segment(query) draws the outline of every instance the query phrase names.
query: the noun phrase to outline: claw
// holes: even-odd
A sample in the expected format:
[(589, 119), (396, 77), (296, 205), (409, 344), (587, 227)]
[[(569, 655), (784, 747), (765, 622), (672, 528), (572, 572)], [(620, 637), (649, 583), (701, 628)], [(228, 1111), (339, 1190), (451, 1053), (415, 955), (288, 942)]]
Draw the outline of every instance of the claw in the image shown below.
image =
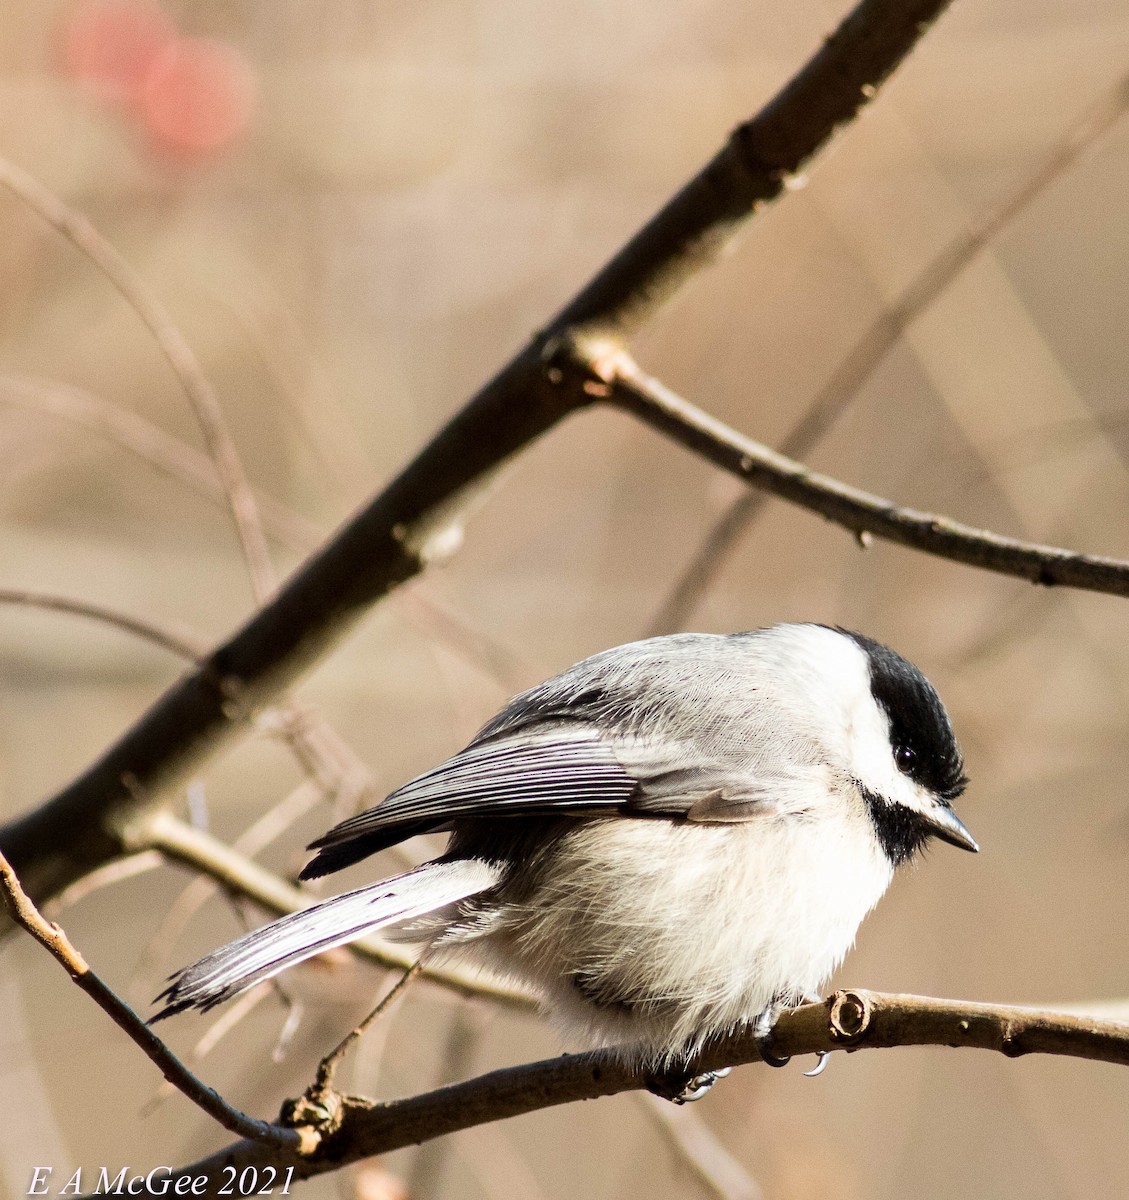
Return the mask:
[(705, 1096), (718, 1081), (731, 1073), (732, 1068), (728, 1067), (691, 1075), (683, 1071), (675, 1071), (663, 1076), (654, 1076), (647, 1081), (647, 1089), (653, 1093), (678, 1105), (696, 1101)]
[(823, 1073), (830, 1061), (830, 1052), (822, 1050), (816, 1052), (818, 1061), (815, 1067), (811, 1070), (803, 1073), (806, 1078), (814, 1078)]

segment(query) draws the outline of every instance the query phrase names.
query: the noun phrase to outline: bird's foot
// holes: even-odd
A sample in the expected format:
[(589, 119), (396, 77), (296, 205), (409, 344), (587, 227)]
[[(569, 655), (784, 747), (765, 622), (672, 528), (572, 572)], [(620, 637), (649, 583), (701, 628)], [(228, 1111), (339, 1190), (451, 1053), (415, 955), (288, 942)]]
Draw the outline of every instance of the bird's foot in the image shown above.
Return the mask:
[(777, 1056), (772, 1049), (773, 1028), (781, 1012), (785, 1010), (785, 1006), (775, 1000), (759, 1014), (753, 1027), (753, 1035), (761, 1060), (768, 1065), (775, 1068), (781, 1068), (787, 1065), (791, 1060), (790, 1056)]
[[(782, 1012), (786, 1011), (788, 1006), (775, 1000), (761, 1012), (753, 1027), (753, 1036), (761, 1058), (767, 1065), (777, 1068), (786, 1066), (791, 1061), (791, 1056), (779, 1056), (772, 1050), (772, 1037), (775, 1024)], [(812, 1070), (804, 1073), (805, 1077), (813, 1078), (821, 1074), (829, 1063), (829, 1051), (817, 1051), (817, 1064)], [(802, 996), (801, 1003), (820, 1003), (823, 998), (813, 993)]]
[(647, 1089), (651, 1093), (678, 1105), (696, 1101), (706, 1095), (717, 1082), (731, 1073), (732, 1068), (727, 1067), (714, 1070), (694, 1073), (690, 1068), (672, 1069), (664, 1073), (649, 1076), (646, 1082)]

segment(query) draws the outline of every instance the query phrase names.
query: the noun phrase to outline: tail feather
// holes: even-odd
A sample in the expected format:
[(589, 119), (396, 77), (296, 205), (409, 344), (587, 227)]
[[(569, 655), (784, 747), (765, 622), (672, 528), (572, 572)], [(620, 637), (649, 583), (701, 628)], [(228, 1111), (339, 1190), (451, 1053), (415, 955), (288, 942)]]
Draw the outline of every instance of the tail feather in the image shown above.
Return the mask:
[(150, 1024), (191, 1007), (206, 1011), (292, 965), (381, 928), (409, 921), (485, 890), (499, 882), (500, 868), (478, 859), (430, 863), (403, 875), (345, 893), (256, 929), (170, 976), (170, 984), (156, 999), (167, 1001)]

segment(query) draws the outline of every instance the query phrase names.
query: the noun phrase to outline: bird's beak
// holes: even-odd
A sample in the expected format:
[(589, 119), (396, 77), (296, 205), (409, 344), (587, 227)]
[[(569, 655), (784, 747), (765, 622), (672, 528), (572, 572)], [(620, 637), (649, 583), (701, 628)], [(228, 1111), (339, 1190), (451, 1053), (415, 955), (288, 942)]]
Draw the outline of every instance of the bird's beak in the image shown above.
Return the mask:
[(955, 846), (973, 852), (978, 852), (979, 848), (977, 843), (963, 823), (951, 808), (936, 803), (922, 818), (930, 828), (935, 836)]

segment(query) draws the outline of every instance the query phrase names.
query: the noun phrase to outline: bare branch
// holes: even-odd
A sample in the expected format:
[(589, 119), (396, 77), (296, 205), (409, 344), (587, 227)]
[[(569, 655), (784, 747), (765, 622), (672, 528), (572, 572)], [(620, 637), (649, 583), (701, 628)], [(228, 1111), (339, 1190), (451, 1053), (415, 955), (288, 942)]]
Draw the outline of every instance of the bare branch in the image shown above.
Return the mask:
[[(184, 777), (199, 760), (314, 661), (378, 599), (457, 547), (468, 508), (506, 461), (566, 416), (607, 393), (607, 383), (589, 365), (616, 348), (680, 286), (716, 257), (753, 213), (780, 194), (787, 179), (868, 101), (946, 6), (948, 0), (862, 0), (799, 73), (757, 116), (737, 129), (720, 153), (659, 212), (534, 340), (470, 401), (399, 476), (296, 574), (276, 596), (197, 670), (184, 676), (97, 762), (52, 800), (0, 830), (2, 844), (33, 895), (45, 898), (121, 851), (118, 831), (150, 797)], [(82, 230), (57, 213), (65, 228)]]
[(872, 535), (951, 560), (1046, 586), (1066, 586), (1118, 596), (1129, 596), (1129, 562), (1030, 543), (961, 524), (945, 516), (904, 507), (808, 469), (801, 464), (743, 436), (646, 375), (625, 354), (620, 356), (610, 388), (614, 402), (691, 450), (749, 483), (820, 515), (863, 538)]
[(418, 961), (407, 968), (398, 980), (361, 1022), (356, 1025), (334, 1048), (321, 1059), (317, 1068), (315, 1080), (306, 1094), (306, 1098), (316, 1103), (333, 1092), (333, 1084), (337, 1069), (347, 1052), (365, 1033), (374, 1022), (380, 1019), (401, 996), (409, 984), (420, 974), (421, 966)]
[[(780, 444), (779, 451), (791, 459), (806, 457), (858, 395), (864, 384), (914, 320), (929, 308), (970, 263), (1049, 186), (1064, 175), (1093, 143), (1109, 131), (1129, 107), (1129, 75), (1124, 76), (1087, 109), (1030, 173), (1003, 201), (983, 214), (947, 246), (912, 280), (899, 297), (875, 319)], [(655, 615), (648, 632), (653, 635), (680, 630), (716, 578), (733, 549), (761, 511), (767, 494), (754, 491), (737, 498), (708, 531), (699, 549)]]
[(227, 1129), (275, 1151), (298, 1150), (304, 1142), (299, 1132), (254, 1119), (232, 1107), (216, 1092), (204, 1084), (179, 1060), (130, 1007), (95, 974), (59, 926), (44, 919), (25, 892), (7, 860), (0, 853), (0, 893), (13, 920), (39, 942), (67, 970), (73, 981), (97, 1003), (184, 1095)]
[(736, 128), (725, 147), (614, 258), (552, 322), (547, 333), (557, 337), (579, 329), (618, 343), (630, 338), (679, 287), (715, 261), (747, 218), (772, 200), (838, 128), (853, 119), (948, 5), (947, 0), (862, 0), (798, 74), (755, 117)]
[[(294, 1165), (296, 1179), (318, 1175), (366, 1157), (489, 1122), (576, 1101), (610, 1095), (644, 1086), (644, 1077), (625, 1068), (610, 1052), (559, 1058), (502, 1070), (408, 1099), (379, 1103), (345, 1096), (313, 1153), (304, 1160), (244, 1141), (177, 1171), (173, 1177), (208, 1177), (212, 1196), (226, 1166)], [(804, 1006), (781, 1015), (773, 1034), (774, 1052), (796, 1056), (837, 1049), (849, 1050), (931, 1045), (991, 1050), (1013, 1057), (1036, 1053), (1067, 1056), (1129, 1066), (1129, 1025), (1033, 1009), (843, 989), (822, 1003)], [(727, 1036), (700, 1058), (702, 1070), (759, 1060), (754, 1037), (744, 1032)]]

